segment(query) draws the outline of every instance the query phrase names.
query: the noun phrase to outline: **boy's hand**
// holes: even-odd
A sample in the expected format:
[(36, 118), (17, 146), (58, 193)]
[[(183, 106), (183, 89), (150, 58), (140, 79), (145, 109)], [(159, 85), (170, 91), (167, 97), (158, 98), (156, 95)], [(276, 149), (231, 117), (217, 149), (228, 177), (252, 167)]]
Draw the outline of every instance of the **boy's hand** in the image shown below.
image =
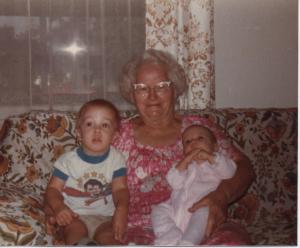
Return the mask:
[(78, 215), (71, 210), (71, 209), (66, 206), (63, 206), (60, 210), (56, 211), (56, 221), (58, 225), (63, 226), (69, 225), (73, 220), (73, 219), (78, 217)]
[(116, 208), (113, 218), (113, 226), (114, 238), (118, 241), (122, 243), (124, 243), (126, 240), (127, 223), (128, 219), (128, 211), (127, 207), (121, 207), (121, 206)]

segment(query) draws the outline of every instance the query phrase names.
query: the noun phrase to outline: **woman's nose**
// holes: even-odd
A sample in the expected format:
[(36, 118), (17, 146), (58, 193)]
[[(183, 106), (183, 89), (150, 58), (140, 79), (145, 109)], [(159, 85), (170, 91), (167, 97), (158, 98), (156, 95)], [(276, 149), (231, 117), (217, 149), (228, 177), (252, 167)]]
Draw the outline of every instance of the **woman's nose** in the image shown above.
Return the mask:
[(157, 98), (157, 93), (155, 89), (156, 88), (149, 88), (148, 98), (153, 99)]

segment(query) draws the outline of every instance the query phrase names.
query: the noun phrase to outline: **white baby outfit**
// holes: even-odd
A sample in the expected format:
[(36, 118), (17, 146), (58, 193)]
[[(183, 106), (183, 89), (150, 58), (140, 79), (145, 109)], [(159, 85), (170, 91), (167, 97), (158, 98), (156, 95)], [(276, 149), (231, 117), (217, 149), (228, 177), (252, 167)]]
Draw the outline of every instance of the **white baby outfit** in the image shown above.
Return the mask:
[(215, 163), (211, 165), (207, 160), (200, 165), (195, 162), (192, 162), (185, 171), (179, 171), (173, 166), (169, 171), (167, 175), (167, 179), (173, 190), (170, 199), (153, 207), (151, 215), (154, 232), (156, 237), (155, 241), (155, 245), (188, 245), (199, 244), (203, 238), (207, 222), (208, 212), (208, 208), (201, 208), (192, 214), (188, 210), (194, 203), (216, 189), (222, 180), (231, 178), (234, 174), (236, 170), (236, 163), (226, 155), (221, 152), (217, 152), (214, 157)]

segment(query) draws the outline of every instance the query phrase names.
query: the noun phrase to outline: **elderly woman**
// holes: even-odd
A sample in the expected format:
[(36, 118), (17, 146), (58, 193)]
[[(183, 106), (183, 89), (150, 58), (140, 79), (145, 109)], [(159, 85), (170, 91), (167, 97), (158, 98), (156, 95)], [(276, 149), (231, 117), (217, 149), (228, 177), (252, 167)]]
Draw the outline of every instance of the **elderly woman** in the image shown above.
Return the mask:
[[(224, 240), (219, 239), (216, 230), (230, 230), (232, 234), (232, 240), (228, 240), (227, 244), (244, 244), (248, 242), (242, 237), (242, 229), (222, 224), (226, 221), (228, 205), (244, 194), (254, 178), (254, 172), (248, 158), (227, 142), (222, 132), (212, 123), (208, 119), (197, 116), (182, 116), (175, 112), (175, 104), (178, 96), (183, 93), (186, 88), (186, 78), (182, 67), (175, 61), (171, 55), (165, 52), (151, 49), (145, 51), (143, 55), (135, 58), (124, 66), (120, 90), (124, 98), (136, 106), (138, 114), (129, 119), (123, 120), (119, 136), (114, 140), (114, 146), (122, 152), (126, 159), (128, 182), (130, 197), (128, 232), (129, 242), (144, 244), (151, 244), (153, 237), (150, 215), (152, 206), (166, 200), (170, 197), (170, 188), (166, 180), (165, 175), (172, 166), (182, 158), (183, 154), (181, 140), (181, 134), (186, 127), (193, 123), (198, 123), (209, 127), (215, 134), (218, 139), (219, 146), (227, 152), (237, 164), (237, 170), (233, 178), (222, 182), (218, 188), (200, 201), (196, 198), (194, 203), (190, 208), (191, 213), (204, 206), (209, 206), (209, 217), (206, 232), (207, 239), (205, 244), (224, 244)], [(105, 238), (101, 241), (105, 243)]]
[[(208, 119), (197, 116), (183, 116), (175, 112), (175, 104), (178, 96), (186, 90), (186, 80), (184, 70), (174, 59), (171, 55), (165, 52), (151, 49), (145, 51), (143, 55), (135, 58), (123, 67), (123, 77), (120, 85), (121, 93), (125, 99), (136, 106), (138, 114), (122, 121), (119, 134), (114, 141), (114, 146), (124, 154), (126, 160), (128, 184), (130, 195), (130, 201), (128, 217), (128, 242), (138, 244), (152, 244), (154, 237), (152, 230), (151, 219), (150, 215), (152, 206), (166, 200), (170, 197), (171, 189), (168, 184), (165, 177), (169, 169), (182, 158), (183, 154), (181, 139), (181, 134), (186, 127), (196, 123), (204, 125), (211, 129), (217, 138), (220, 149), (225, 150), (237, 164), (237, 169), (233, 178), (223, 181), (217, 189), (201, 200), (195, 198), (195, 202), (190, 208), (191, 213), (204, 206), (209, 206), (209, 214), (206, 232), (207, 240), (202, 243), (207, 245), (212, 244), (247, 244), (247, 237), (241, 227), (226, 223), (227, 209), (228, 205), (244, 194), (254, 178), (254, 172), (247, 157), (240, 152), (227, 141), (223, 133)], [(110, 226), (102, 226), (102, 238), (96, 241), (101, 244), (117, 244), (112, 242)]]

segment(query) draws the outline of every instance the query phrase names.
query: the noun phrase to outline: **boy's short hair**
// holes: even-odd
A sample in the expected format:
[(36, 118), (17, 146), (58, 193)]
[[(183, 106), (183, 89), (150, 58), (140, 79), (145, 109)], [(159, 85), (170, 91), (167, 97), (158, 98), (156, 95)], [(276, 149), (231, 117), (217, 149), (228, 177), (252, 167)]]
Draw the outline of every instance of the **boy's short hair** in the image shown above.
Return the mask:
[(78, 127), (79, 125), (80, 119), (84, 114), (87, 109), (94, 106), (97, 107), (102, 107), (110, 109), (114, 114), (115, 119), (116, 121), (116, 125), (117, 129), (118, 129), (120, 125), (121, 119), (119, 111), (115, 106), (113, 103), (104, 99), (94, 99), (83, 104), (79, 111), (78, 110), (76, 126)]

